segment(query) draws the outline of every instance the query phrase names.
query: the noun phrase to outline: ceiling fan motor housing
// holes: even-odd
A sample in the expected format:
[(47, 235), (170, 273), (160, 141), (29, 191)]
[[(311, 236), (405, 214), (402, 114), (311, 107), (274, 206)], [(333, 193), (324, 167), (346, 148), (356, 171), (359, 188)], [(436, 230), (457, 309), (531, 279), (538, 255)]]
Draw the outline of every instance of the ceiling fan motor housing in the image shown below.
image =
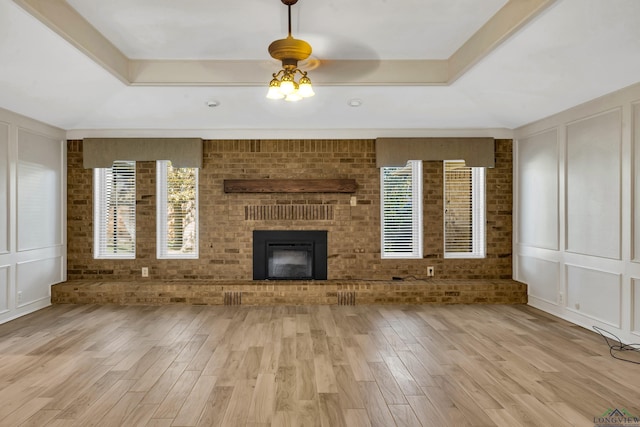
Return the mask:
[(290, 36), (286, 38), (273, 41), (268, 48), (270, 55), (275, 59), (282, 61), (284, 66), (286, 61), (295, 65), (300, 61), (307, 59), (311, 55), (312, 51), (310, 44), (303, 40), (293, 38)]

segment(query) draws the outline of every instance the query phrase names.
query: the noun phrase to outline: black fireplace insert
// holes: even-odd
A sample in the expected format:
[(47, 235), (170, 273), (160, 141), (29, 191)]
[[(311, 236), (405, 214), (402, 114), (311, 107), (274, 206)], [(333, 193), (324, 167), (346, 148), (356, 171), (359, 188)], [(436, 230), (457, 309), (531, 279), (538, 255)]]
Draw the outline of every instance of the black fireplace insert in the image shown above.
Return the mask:
[(291, 230), (255, 230), (253, 234), (253, 280), (327, 280), (327, 231)]

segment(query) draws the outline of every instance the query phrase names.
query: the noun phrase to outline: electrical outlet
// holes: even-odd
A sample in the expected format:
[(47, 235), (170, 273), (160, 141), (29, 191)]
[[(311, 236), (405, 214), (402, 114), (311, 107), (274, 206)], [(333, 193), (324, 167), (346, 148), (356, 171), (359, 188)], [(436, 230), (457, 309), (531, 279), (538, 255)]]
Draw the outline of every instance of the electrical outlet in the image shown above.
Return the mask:
[(149, 277), (149, 272), (148, 267), (142, 267), (142, 277)]
[(560, 305), (564, 304), (564, 295), (563, 293), (559, 293), (559, 296), (558, 301)]
[(433, 266), (428, 266), (427, 269), (427, 276), (429, 277), (433, 277), (435, 275), (435, 271)]
[(19, 291), (17, 293), (17, 300), (18, 302), (22, 302), (22, 293), (23, 292)]
[(357, 206), (357, 200), (356, 196), (351, 196), (350, 199), (350, 206)]

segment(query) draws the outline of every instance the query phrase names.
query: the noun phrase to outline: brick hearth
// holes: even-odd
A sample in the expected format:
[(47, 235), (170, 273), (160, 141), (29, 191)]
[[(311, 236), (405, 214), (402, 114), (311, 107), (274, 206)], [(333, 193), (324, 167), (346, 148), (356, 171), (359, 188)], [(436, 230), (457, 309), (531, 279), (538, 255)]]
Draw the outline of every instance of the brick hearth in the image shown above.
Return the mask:
[(311, 281), (120, 281), (115, 282), (85, 281), (69, 281), (52, 286), (51, 303), (142, 305), (186, 304), (191, 305), (307, 305), (399, 304), (527, 304), (527, 288), (525, 284), (511, 280), (435, 280), (375, 281), (343, 280)]

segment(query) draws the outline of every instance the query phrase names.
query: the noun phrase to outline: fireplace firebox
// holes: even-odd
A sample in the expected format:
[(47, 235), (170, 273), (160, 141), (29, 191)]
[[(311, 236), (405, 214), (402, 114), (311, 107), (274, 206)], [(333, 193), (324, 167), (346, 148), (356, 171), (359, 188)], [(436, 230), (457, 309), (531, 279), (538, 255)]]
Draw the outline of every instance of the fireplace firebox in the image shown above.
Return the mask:
[(253, 280), (327, 280), (327, 231), (305, 230), (255, 230), (253, 234)]

